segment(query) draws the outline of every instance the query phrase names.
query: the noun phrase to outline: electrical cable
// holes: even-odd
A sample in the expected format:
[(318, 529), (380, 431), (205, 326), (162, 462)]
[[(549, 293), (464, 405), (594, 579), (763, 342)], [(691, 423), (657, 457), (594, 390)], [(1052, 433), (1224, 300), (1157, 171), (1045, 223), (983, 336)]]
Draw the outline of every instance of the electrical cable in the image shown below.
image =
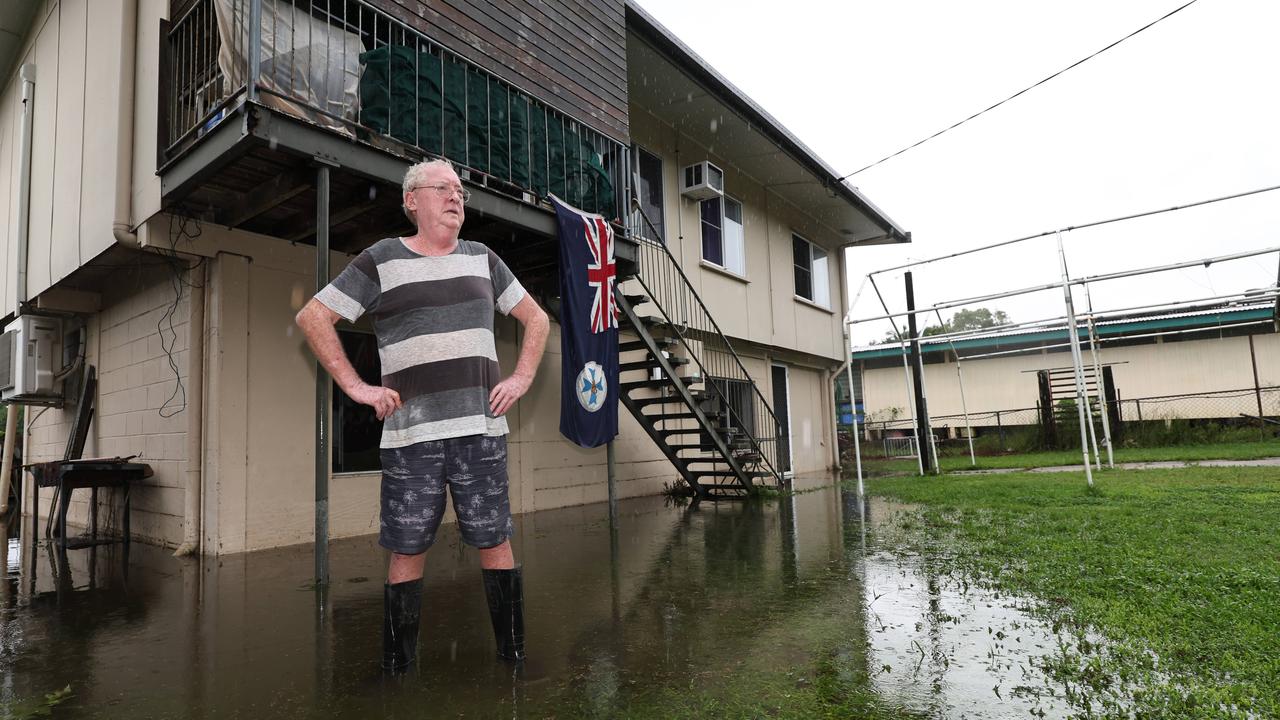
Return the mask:
[(1060, 232), (1067, 232), (1155, 215), (1187, 209), (1272, 191), (1280, 189), (1280, 184), (1252, 190), (1161, 209), (1141, 212), (1128, 215), (1050, 230), (988, 245), (981, 246), (936, 257), (913, 261), (900, 265), (872, 271), (867, 274), (878, 274), (930, 263), (1009, 245), (1025, 241), (1053, 235)]
[(838, 179), (837, 182), (842, 182), (853, 176), (887, 161), (950, 131), (988, 112), (1057, 77), (1150, 28), (1193, 4), (1199, 0), (1190, 0), (1186, 3), (1089, 55), (998, 102), (920, 140)]
[[(187, 405), (186, 391), (174, 353), (177, 341), (175, 318), (185, 286), (194, 290), (204, 288), (203, 284), (195, 285), (185, 278), (189, 272), (200, 267), (207, 259), (203, 257), (190, 266), (178, 255), (177, 246), (179, 238), (192, 242), (202, 234), (202, 228), (198, 220), (170, 215), (169, 232), (170, 244), (168, 248), (155, 246), (158, 253), (170, 268), (170, 278), (175, 294), (174, 299), (157, 321), (157, 330), (168, 365), (175, 378), (175, 389), (156, 412), (163, 418), (170, 418), (184, 411)], [(174, 409), (167, 409), (179, 395), (181, 399)], [(169, 337), (165, 336), (166, 323)]]

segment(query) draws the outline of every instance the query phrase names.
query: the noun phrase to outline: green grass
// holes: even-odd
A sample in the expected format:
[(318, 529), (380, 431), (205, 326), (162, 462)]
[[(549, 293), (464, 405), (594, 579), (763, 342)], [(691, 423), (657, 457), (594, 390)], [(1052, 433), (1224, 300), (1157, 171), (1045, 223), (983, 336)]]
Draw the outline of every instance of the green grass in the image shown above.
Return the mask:
[[(1244, 442), (1180, 445), (1157, 447), (1118, 448), (1114, 451), (1115, 462), (1191, 461), (1225, 459), (1245, 460), (1280, 456), (1280, 441), (1261, 442)], [(945, 472), (975, 469), (1008, 469), (1031, 468), (1082, 464), (1082, 455), (1079, 449), (1067, 451), (1045, 451), (999, 455), (977, 456), (977, 465), (971, 465), (966, 449), (959, 455), (945, 455), (939, 458), (942, 468)], [(892, 473), (917, 473), (917, 468), (915, 459), (899, 460), (888, 460), (864, 457), (864, 469), (869, 473), (883, 474)], [(1104, 466), (1106, 457), (1103, 449)]]
[[(1064, 644), (1047, 670), (1068, 689), (1087, 714), (1150, 717), (1280, 717), (1280, 474), (1273, 468), (1189, 468), (1172, 470), (1115, 471), (1099, 476), (1096, 490), (1088, 490), (1079, 474), (1030, 474), (872, 479), (868, 492), (919, 506), (892, 525), (901, 550), (934, 553), (949, 571), (961, 577), (1034, 599), (1037, 612), (1077, 642)], [(1085, 640), (1091, 630), (1108, 639), (1100, 648)]]

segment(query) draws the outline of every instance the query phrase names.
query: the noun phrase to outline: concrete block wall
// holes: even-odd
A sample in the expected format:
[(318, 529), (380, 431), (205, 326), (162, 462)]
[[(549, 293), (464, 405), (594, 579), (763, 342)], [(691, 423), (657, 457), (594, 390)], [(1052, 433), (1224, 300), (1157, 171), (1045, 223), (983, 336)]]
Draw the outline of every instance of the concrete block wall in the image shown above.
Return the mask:
[[(187, 415), (182, 390), (190, 391), (187, 370), (189, 299), (192, 291), (183, 275), (181, 299), (175, 304), (174, 275), (168, 264), (153, 256), (141, 256), (136, 265), (118, 269), (119, 277), (102, 295), (102, 310), (87, 319), (85, 362), (97, 367), (99, 382), (94, 415), (83, 457), (137, 457), (135, 461), (149, 463), (155, 475), (133, 489), (131, 523), (134, 537), (162, 545), (176, 545), (182, 538)], [(29, 409), (29, 416), (35, 418), (31, 428), (28, 462), (62, 459), (77, 410), (73, 400), (64, 409)], [(68, 521), (82, 526), (87, 522), (89, 492), (81, 490), (75, 493)], [(116, 499), (113, 492), (101, 492), (100, 524)], [(41, 516), (49, 514), (52, 490), (41, 491)]]

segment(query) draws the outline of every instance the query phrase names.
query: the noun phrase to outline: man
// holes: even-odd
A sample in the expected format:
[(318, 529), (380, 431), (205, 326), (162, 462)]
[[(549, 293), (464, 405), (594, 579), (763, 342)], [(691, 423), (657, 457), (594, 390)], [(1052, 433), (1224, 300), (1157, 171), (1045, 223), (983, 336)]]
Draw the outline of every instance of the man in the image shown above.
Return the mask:
[[(513, 560), (506, 465), (506, 413), (529, 389), (542, 355), (549, 328), (547, 317), (494, 252), (481, 244), (458, 239), (468, 194), (448, 161), (432, 160), (409, 167), (403, 182), (404, 211), (418, 229), (412, 237), (383, 239), (367, 249), (298, 313), (297, 320), (317, 358), (349, 397), (372, 408), (383, 422), (380, 544), (392, 552), (385, 589), (383, 668), (400, 673), (416, 660), (425, 552), (435, 540), (449, 488), (463, 541), (477, 547), (499, 655), (513, 662), (524, 658), (521, 572)], [(382, 386), (362, 382), (344, 352), (334, 327), (340, 317), (352, 322), (367, 312), (372, 315), (381, 364)], [(501, 380), (493, 334), (494, 309), (515, 316), (527, 330), (514, 373)]]

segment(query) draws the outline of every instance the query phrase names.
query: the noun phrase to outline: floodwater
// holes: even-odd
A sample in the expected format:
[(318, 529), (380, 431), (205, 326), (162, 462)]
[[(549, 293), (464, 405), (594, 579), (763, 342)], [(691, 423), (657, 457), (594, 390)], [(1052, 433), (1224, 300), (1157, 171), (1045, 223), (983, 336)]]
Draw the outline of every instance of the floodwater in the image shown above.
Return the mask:
[[(863, 682), (889, 707), (909, 716), (949, 718), (1064, 716), (1070, 709), (1036, 668), (1057, 645), (1052, 633), (1021, 610), (1026, 603), (955, 582), (933, 570), (929, 558), (903, 554), (878, 542), (879, 529), (894, 518), (895, 507), (844, 492), (823, 480), (817, 489), (779, 500), (678, 506), (657, 497), (621, 501), (614, 530), (605, 504), (534, 513), (517, 518), (516, 553), (525, 570), (528, 661), (516, 669), (496, 660), (476, 555), (447, 525), (428, 556), (420, 662), (405, 678), (385, 679), (378, 668), (385, 556), (372, 537), (331, 543), (332, 584), (323, 592), (309, 587), (314, 566), (309, 545), (202, 561), (174, 559), (168, 551), (139, 544), (57, 552), (7, 537), (8, 556), (0, 595), (0, 718), (49, 709), (53, 718), (238, 718), (607, 717), (653, 707), (660, 716), (663, 696), (744, 691), (728, 679), (785, 676), (804, 684), (819, 661), (839, 657), (840, 682)], [(54, 707), (40, 699), (69, 686), (71, 694)]]

